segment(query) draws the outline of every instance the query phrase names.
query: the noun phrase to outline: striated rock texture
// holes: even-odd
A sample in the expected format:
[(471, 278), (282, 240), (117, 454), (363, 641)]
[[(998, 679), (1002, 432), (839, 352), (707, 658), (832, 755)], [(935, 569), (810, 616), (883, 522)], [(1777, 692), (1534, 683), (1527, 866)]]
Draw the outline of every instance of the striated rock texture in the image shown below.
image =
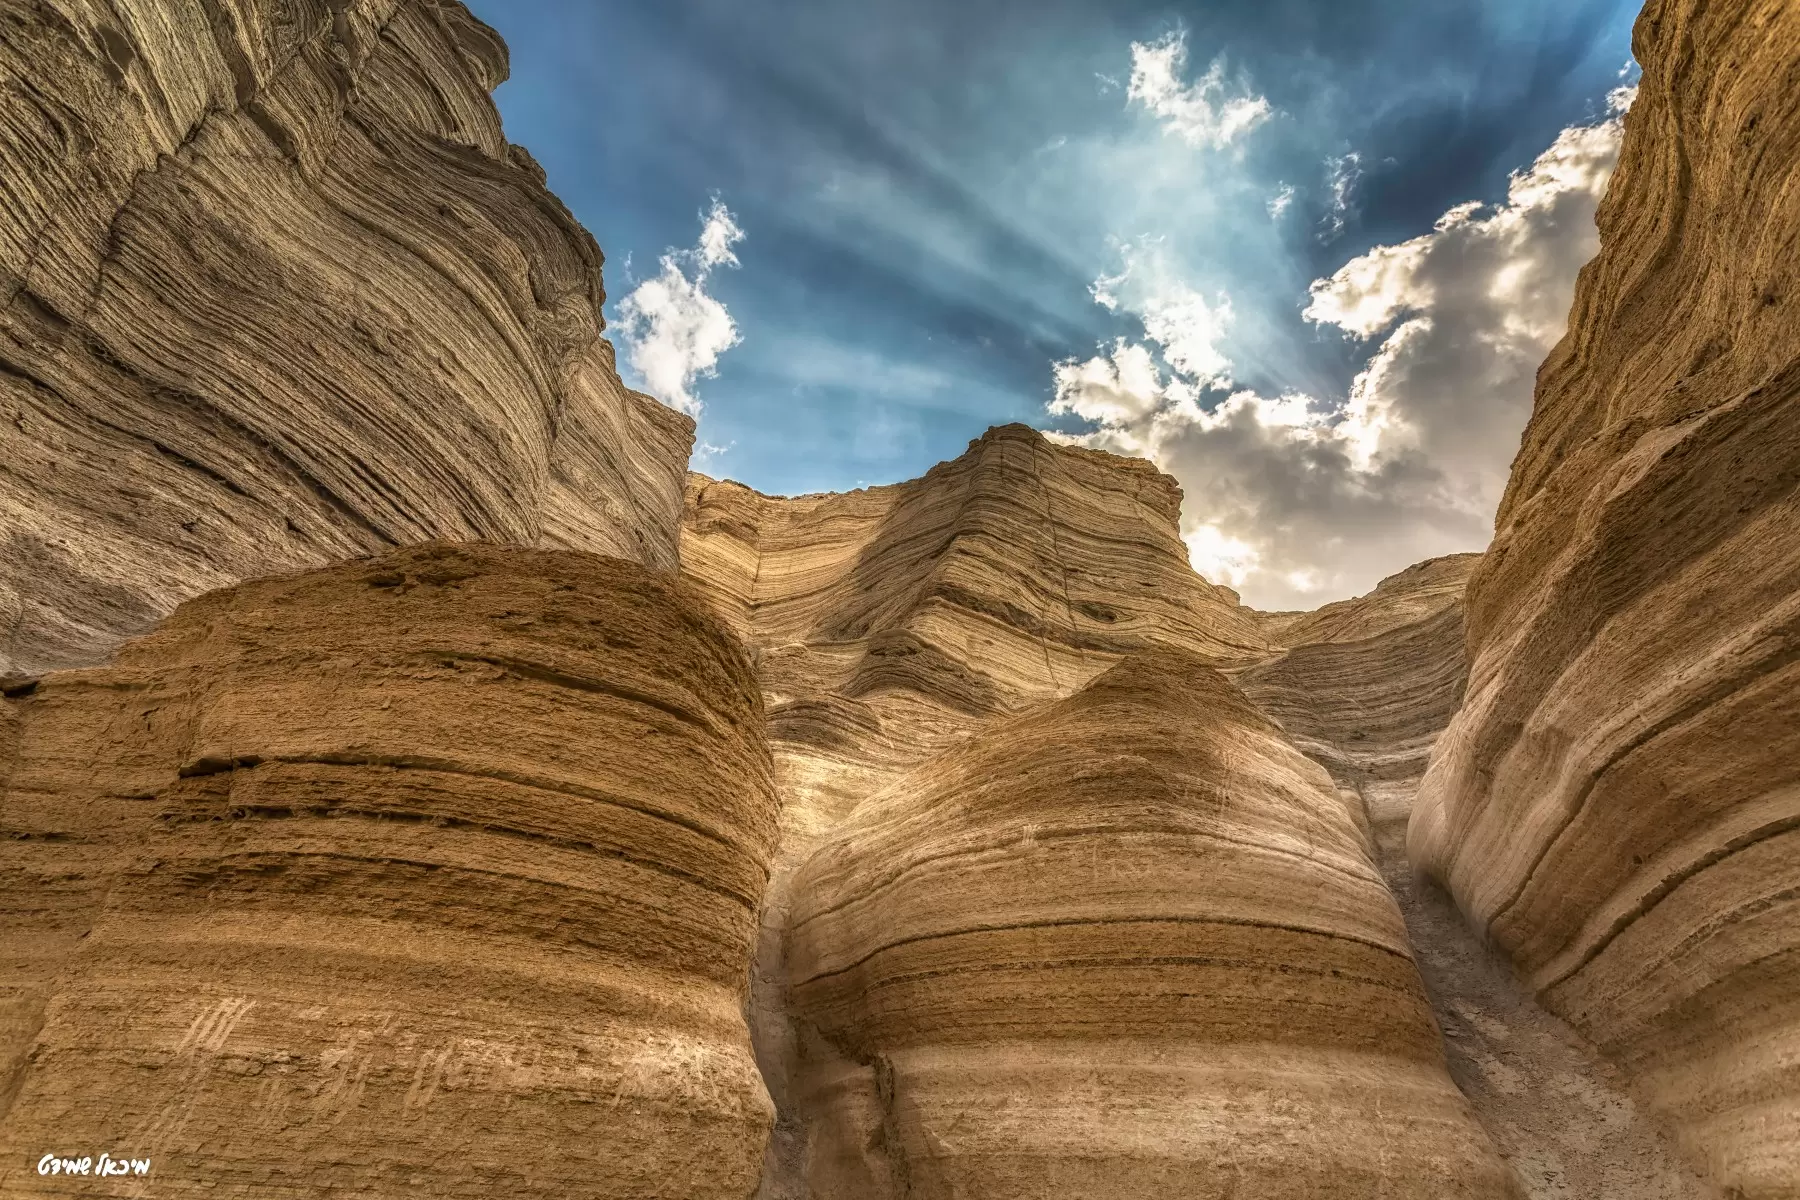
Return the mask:
[(1387, 579), (1369, 594), (1306, 614), (1266, 614), (1264, 621), (1281, 621), (1276, 637), (1328, 639), (1295, 647), (1232, 676), (1258, 710), (1276, 719), (1296, 746), (1329, 770), (1353, 814), (1366, 814), (1378, 865), (1406, 920), (1411, 947), (1437, 1020), (1442, 1028), (1450, 1075), (1531, 1200), (1723, 1200), (1701, 1181), (1592, 1045), (1538, 1005), (1500, 956), (1473, 934), (1442, 890), (1419, 878), (1405, 854), (1406, 827), (1432, 748), (1462, 702), (1467, 676), (1461, 589), (1479, 558), (1465, 554), (1421, 563)]
[(1269, 651), (1252, 613), (1192, 572), (1179, 533), (1180, 488), (1145, 461), (1056, 445), (1022, 424), (990, 429), (961, 456), (908, 483), (836, 495), (771, 498), (734, 483), (691, 476), (682, 546), (683, 571), (752, 646), (769, 710), (771, 745), (783, 801), (782, 840), (765, 906), (753, 991), (752, 1019), (758, 1055), (782, 1116), (771, 1150), (766, 1197), (804, 1196), (805, 1130), (787, 1076), (796, 1051), (785, 1010), (787, 970), (782, 951), (793, 867), (858, 804), (909, 770), (993, 722), (1071, 693), (1128, 653), (1159, 644), (1184, 648), (1224, 664), (1256, 661)]
[(584, 549), (674, 567), (691, 421), (621, 386), (602, 329), (601, 251), (545, 187), (542, 169), (505, 138), (488, 94), (508, 71), (504, 44), (454, 0), (39, 0), (0, 11), (0, 486), (0, 673), (90, 664), (191, 596), (232, 582), (436, 538)]
[(1466, 914), (1504, 948), (1545, 1003), (1593, 1039), (1636, 1081), (1732, 1195), (1753, 1200), (1800, 1197), (1800, 537), (1800, 74), (1800, 9), (1787, 0), (1651, 0), (1635, 27), (1644, 83), (1628, 119), (1620, 166), (1599, 214), (1603, 251), (1581, 276), (1569, 335), (1541, 371), (1535, 409), (1498, 520), (1496, 542), (1469, 585), (1469, 698), (1439, 746), (1409, 830), (1413, 857), (1450, 886)]
[(992, 728), (862, 804), (797, 875), (790, 944), (793, 1003), (805, 1033), (797, 1075), (811, 1128), (806, 1184), (819, 1197), (1271, 1197), (1503, 1197), (1518, 1193), (1445, 1071), (1439, 1038), (1394, 904), (1347, 809), (1320, 768), (1303, 757), (1218, 672), (1179, 650), (1154, 650), (1128, 658), (1076, 695)]
[(1467, 672), (1464, 644), (1463, 589), (1480, 556), (1468, 554), (1429, 560), (1382, 581), (1372, 593), (1306, 614), (1258, 614), (1273, 637), (1291, 647), (1274, 658), (1233, 674), (1236, 682), (1263, 713), (1275, 719), (1300, 749), (1326, 767), (1340, 787), (1355, 792), (1371, 823), (1398, 844), (1432, 748), (1462, 701)]
[[(817, 836), (870, 790), (865, 779), (838, 789), (829, 777), (873, 769), (883, 779), (993, 719), (1071, 693), (1125, 654), (1156, 644), (1180, 646), (1228, 664), (1255, 661), (1269, 650), (1252, 614), (1192, 572), (1177, 530), (1181, 494), (1174, 480), (1143, 461), (1053, 444), (1023, 424), (990, 429), (962, 456), (908, 483), (847, 493), (785, 499), (763, 496), (737, 484), (690, 476), (682, 570), (756, 651), (775, 738), (815, 757), (801, 797), (790, 794), (786, 821), (801, 834)], [(856, 762), (824, 762), (844, 752)]]
[(9, 687), (13, 750), (0, 768), (0, 1000), (6, 1007), (0, 1194), (137, 1194), (141, 1183), (36, 1175), (39, 1155), (109, 1150), (152, 1158), (155, 1196), (744, 1197), (754, 1190), (772, 1110), (755, 1067), (740, 1006), (777, 816), (760, 701), (745, 654), (680, 582), (619, 559), (478, 545), (427, 545), (304, 575), (246, 584), (192, 601), (108, 665)]
[(1362, 641), (1420, 622), (1461, 604), (1469, 578), (1480, 561), (1481, 554), (1466, 553), (1425, 560), (1381, 581), (1368, 595), (1328, 604), (1311, 612), (1255, 613), (1255, 618), (1271, 640), (1283, 646)]

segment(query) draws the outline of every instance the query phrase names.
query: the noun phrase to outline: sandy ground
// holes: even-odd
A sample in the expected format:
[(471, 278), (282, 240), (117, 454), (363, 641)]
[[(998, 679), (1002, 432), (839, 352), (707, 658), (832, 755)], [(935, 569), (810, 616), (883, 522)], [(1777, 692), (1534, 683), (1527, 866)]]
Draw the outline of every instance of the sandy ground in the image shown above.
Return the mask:
[(1541, 1008), (1513, 975), (1508, 964), (1470, 931), (1449, 896), (1431, 881), (1416, 877), (1404, 854), (1404, 821), (1386, 820), (1376, 827), (1382, 869), (1402, 908), (1424, 981), (1446, 1038), (1451, 1073), (1533, 1200), (1720, 1200), (1721, 1195), (1686, 1164), (1674, 1143), (1625, 1091), (1612, 1068), (1565, 1022)]

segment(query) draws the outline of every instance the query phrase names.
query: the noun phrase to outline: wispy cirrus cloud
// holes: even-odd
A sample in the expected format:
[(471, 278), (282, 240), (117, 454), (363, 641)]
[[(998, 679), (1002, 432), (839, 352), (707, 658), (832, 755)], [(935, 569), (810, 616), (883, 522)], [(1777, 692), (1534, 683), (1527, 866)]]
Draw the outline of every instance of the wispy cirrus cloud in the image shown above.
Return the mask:
[(1215, 59), (1204, 74), (1192, 83), (1184, 82), (1189, 58), (1186, 33), (1178, 30), (1150, 43), (1134, 42), (1131, 47), (1132, 67), (1127, 90), (1128, 102), (1140, 104), (1162, 121), (1165, 132), (1180, 136), (1190, 144), (1218, 149), (1228, 146), (1271, 116), (1273, 110), (1266, 98), (1227, 81), (1223, 59)]
[(1359, 153), (1352, 151), (1326, 160), (1329, 205), (1325, 216), (1322, 237), (1328, 240), (1342, 233), (1355, 210), (1354, 192), (1362, 177), (1362, 159)]

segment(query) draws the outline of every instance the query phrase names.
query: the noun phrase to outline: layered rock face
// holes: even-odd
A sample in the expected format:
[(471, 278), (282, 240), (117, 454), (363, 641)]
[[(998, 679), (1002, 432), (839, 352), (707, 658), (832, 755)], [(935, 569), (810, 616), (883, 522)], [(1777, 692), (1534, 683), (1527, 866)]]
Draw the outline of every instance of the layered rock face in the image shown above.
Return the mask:
[(1466, 553), (1426, 560), (1382, 580), (1368, 595), (1331, 603), (1309, 612), (1255, 613), (1256, 620), (1273, 642), (1286, 647), (1367, 640), (1431, 618), (1462, 603), (1468, 580), (1481, 558), (1480, 554)]
[(1516, 1188), (1451, 1082), (1400, 919), (1354, 820), (1325, 775), (1202, 659), (1171, 649), (1129, 657), (1074, 696), (999, 725), (912, 773), (858, 808), (807, 862), (795, 881), (789, 971), (804, 1035), (797, 1076), (811, 1127), (806, 1187), (816, 1197), (1384, 1197), (1513, 1196)]
[(1130, 652), (1159, 644), (1186, 648), (1224, 664), (1256, 661), (1269, 651), (1254, 614), (1194, 574), (1179, 536), (1180, 488), (1147, 462), (1052, 444), (1036, 431), (1013, 424), (990, 430), (961, 456), (908, 483), (838, 495), (768, 498), (738, 484), (691, 476), (682, 546), (683, 570), (754, 649), (770, 715), (771, 744), (783, 800), (782, 841), (765, 905), (752, 1008), (759, 1058), (783, 1118), (772, 1146), (767, 1197), (803, 1196), (807, 1136), (788, 1074), (797, 1052), (786, 1011), (787, 966), (783, 954), (792, 870), (859, 803), (909, 770), (997, 720), (1069, 694)]
[(1464, 647), (1463, 588), (1481, 556), (1468, 554), (1430, 560), (1382, 581), (1372, 593), (1306, 614), (1259, 614), (1271, 636), (1292, 647), (1268, 661), (1234, 674), (1235, 681), (1262, 712), (1276, 720), (1299, 748), (1326, 767), (1340, 786), (1355, 792), (1370, 821), (1398, 850), (1417, 787), (1436, 741), (1461, 704), (1468, 671)]
[(602, 330), (601, 252), (545, 187), (541, 168), (506, 140), (488, 94), (507, 74), (505, 46), (453, 0), (164, 0), (118, 3), (46, 0), (0, 13), (0, 583), (0, 674), (91, 663), (192, 595), (239, 580), (435, 538), (585, 549), (673, 568), (691, 421), (621, 386)]
[(428, 545), (309, 574), (242, 585), (187, 603), (153, 635), (126, 645), (113, 666), (53, 674), (5, 700), (13, 752), (0, 763), (0, 955), (8, 1022), (0, 1187), (8, 1195), (139, 1194), (144, 1181), (39, 1176), (31, 1166), (41, 1154), (110, 1151), (151, 1158), (155, 1195), (743, 1197), (754, 1190), (771, 1115), (740, 1007), (777, 815), (759, 696), (744, 652), (679, 581), (619, 559), (485, 546)]
[[(842, 751), (886, 777), (999, 716), (1071, 693), (1127, 653), (1155, 644), (1181, 646), (1224, 663), (1254, 662), (1270, 648), (1251, 612), (1192, 572), (1177, 530), (1181, 493), (1173, 480), (1145, 462), (1051, 443), (1026, 425), (990, 429), (963, 456), (907, 483), (838, 495), (775, 499), (736, 484), (692, 476), (682, 543), (683, 570), (757, 651), (774, 737), (822, 760)], [(821, 779), (790, 799), (786, 820), (801, 833), (817, 836), (871, 789), (863, 779), (842, 796)]]
[(1800, 734), (1800, 236), (1800, 9), (1784, 0), (1724, 4), (1652, 0), (1636, 25), (1635, 52), (1646, 70), (1611, 190), (1599, 213), (1603, 251), (1581, 275), (1569, 335), (1540, 373), (1536, 407), (1500, 513), (1495, 544), (1469, 586), (1468, 637), (1472, 663), (1467, 702), (1439, 745), (1409, 832), (1413, 857), (1450, 885), (1465, 912), (1506, 950), (1537, 993), (1624, 1066), (1733, 1195), (1759, 1200), (1800, 1196)]

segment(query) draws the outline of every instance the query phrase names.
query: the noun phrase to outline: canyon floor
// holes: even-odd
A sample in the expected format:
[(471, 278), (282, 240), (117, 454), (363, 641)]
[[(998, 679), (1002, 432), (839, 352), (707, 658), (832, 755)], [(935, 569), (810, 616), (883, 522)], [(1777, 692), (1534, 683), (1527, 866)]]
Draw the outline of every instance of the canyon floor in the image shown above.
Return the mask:
[(1390, 825), (1377, 830), (1383, 873), (1399, 902), (1427, 992), (1446, 1039), (1450, 1072), (1532, 1200), (1628, 1200), (1718, 1200), (1723, 1195), (1685, 1161), (1666, 1131), (1630, 1095), (1628, 1082), (1584, 1038), (1538, 1004), (1497, 949), (1480, 941), (1442, 887), (1420, 876), (1404, 855), (1404, 829)]

